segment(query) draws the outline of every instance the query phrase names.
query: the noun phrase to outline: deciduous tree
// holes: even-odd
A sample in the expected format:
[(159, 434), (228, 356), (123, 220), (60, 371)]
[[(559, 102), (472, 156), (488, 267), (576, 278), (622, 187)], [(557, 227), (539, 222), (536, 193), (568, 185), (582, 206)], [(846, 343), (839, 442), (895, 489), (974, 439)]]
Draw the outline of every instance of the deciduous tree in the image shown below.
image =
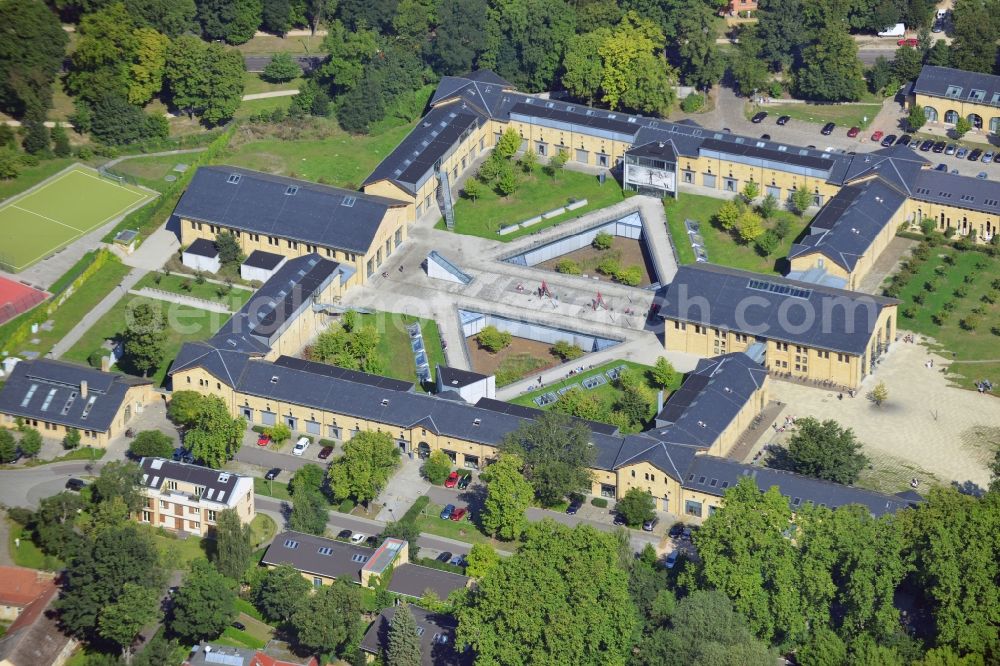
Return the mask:
[(280, 52), (273, 55), (271, 59), (265, 67), (263, 71), (263, 78), (269, 81), (276, 82), (286, 82), (302, 75), (302, 69), (289, 53), (285, 52)]
[(242, 522), (236, 509), (226, 509), (217, 514), (215, 533), (215, 550), (213, 562), (219, 573), (235, 581), (240, 581), (251, 563), (254, 547), (250, 525)]
[(240, 52), (216, 43), (207, 44), (192, 36), (185, 35), (176, 39), (168, 50), (164, 73), (165, 84), (174, 106), (190, 114), (197, 115), (207, 124), (218, 124), (231, 118), (240, 104), (243, 92), (243, 75), (245, 68)]
[(0, 5), (0, 24), (3, 28), (3, 36), (0, 40), (0, 109), (18, 117), (23, 116), (29, 107), (43, 112), (51, 106), (52, 84), (61, 66), (68, 38), (55, 14), (41, 0), (4, 0)]
[(575, 13), (565, 0), (512, 0), (494, 6), (494, 13), (487, 34), (485, 52), (480, 59), (480, 66), (494, 69), (503, 77), (523, 89), (534, 92), (552, 89), (568, 42), (575, 32)]
[(794, 470), (798, 473), (843, 484), (851, 484), (855, 482), (860, 472), (867, 463), (867, 458), (862, 452), (862, 445), (857, 440), (852, 429), (843, 427), (833, 420), (819, 421), (811, 417), (804, 417), (797, 420), (788, 444), (788, 456)]
[(616, 509), (619, 515), (623, 517), (628, 525), (636, 526), (653, 519), (655, 515), (655, 501), (649, 491), (640, 488), (634, 487), (629, 489), (621, 499), (617, 502)]
[(425, 461), (422, 466), (422, 471), (425, 477), (433, 484), (440, 484), (444, 482), (452, 469), (451, 459), (441, 450), (439, 449), (432, 452)]
[(99, 476), (92, 484), (92, 500), (96, 503), (108, 502), (117, 497), (123, 500), (128, 511), (136, 511), (145, 504), (145, 497), (140, 489), (140, 484), (142, 473), (138, 465), (128, 461), (111, 461), (102, 466)]
[(129, 453), (134, 457), (154, 457), (167, 458), (171, 456), (175, 448), (174, 440), (169, 436), (164, 433), (157, 430), (147, 430), (137, 433), (134, 439), (129, 443)]
[(126, 312), (126, 328), (122, 335), (124, 357), (130, 366), (145, 377), (152, 371), (159, 367), (165, 353), (166, 333), (166, 322), (161, 310), (146, 302), (141, 302)]
[(193, 425), (185, 434), (184, 442), (194, 457), (210, 467), (218, 468), (237, 453), (241, 445), (247, 422), (241, 417), (232, 418), (224, 402), (216, 396), (203, 396), (201, 407)]
[(666, 358), (661, 356), (657, 358), (652, 370), (652, 376), (657, 385), (661, 388), (666, 388), (674, 386), (677, 382), (678, 377), (678, 373), (672, 365)]
[(129, 14), (137, 19), (141, 24), (173, 38), (190, 31), (197, 31), (197, 23), (196, 18), (197, 8), (194, 0), (124, 0), (126, 8)]
[(22, 430), (21, 436), (19, 442), (19, 447), (23, 455), (30, 458), (36, 457), (40, 452), (42, 444), (42, 437), (39, 431), (33, 428), (27, 427)]
[(291, 513), (289, 517), (289, 527), (294, 530), (312, 534), (320, 535), (325, 532), (329, 509), (328, 504), (322, 495), (315, 491), (309, 490), (299, 492), (295, 497)]
[(524, 477), (522, 472), (523, 462), (516, 454), (502, 453), (496, 462), (492, 463), (482, 474), (486, 479), (486, 495), (481, 516), (483, 526), (486, 531), (505, 540), (513, 540), (519, 538), (527, 523), (525, 512), (530, 505), (533, 494), (532, 486)]
[(433, 50), (437, 70), (446, 75), (459, 75), (471, 70), (485, 47), (486, 33), (490, 13), (486, 0), (456, 0), (441, 3), (438, 10), (438, 25), (435, 31)]
[(163, 79), (166, 60), (166, 54), (170, 41), (168, 37), (151, 28), (140, 28), (134, 32), (134, 42), (133, 61), (129, 69), (130, 75), (127, 92), (127, 98), (129, 103), (140, 106), (146, 103), (163, 88)]
[(348, 645), (360, 636), (362, 605), (360, 588), (345, 578), (341, 578), (331, 585), (324, 586), (311, 595), (307, 596), (292, 618), (292, 625), (295, 629), (298, 644), (316, 652), (334, 652), (339, 655), (343, 656)]
[(524, 471), (525, 476), (533, 486), (537, 497), (545, 505), (554, 505), (573, 492), (590, 489), (591, 481), (590, 469), (595, 453), (589, 442), (589, 432), (583, 423), (573, 421), (565, 415), (547, 413), (533, 421), (525, 421), (514, 431), (505, 435), (500, 446), (501, 450), (519, 455), (525, 462)]
[(0, 463), (7, 464), (16, 460), (18, 455), (17, 444), (13, 434), (8, 430), (4, 428), (0, 428)]
[(125, 584), (112, 603), (101, 611), (98, 623), (98, 635), (113, 642), (121, 648), (123, 658), (127, 664), (131, 662), (133, 646), (136, 637), (142, 629), (157, 617), (159, 596), (156, 590), (131, 582)]
[(202, 406), (203, 396), (199, 392), (188, 390), (180, 390), (172, 393), (167, 411), (168, 418), (176, 424), (185, 427), (192, 427), (196, 422)]
[(269, 621), (276, 623), (287, 623), (311, 592), (310, 583), (304, 579), (298, 571), (289, 565), (281, 565), (267, 571), (255, 595), (255, 604)]
[(235, 583), (218, 572), (207, 561), (200, 559), (194, 561), (179, 590), (174, 596), (169, 626), (172, 632), (190, 642), (217, 638), (237, 616)]
[(864, 79), (862, 66), (857, 54), (857, 44), (852, 36), (838, 26), (832, 26), (818, 35), (815, 42), (803, 50), (802, 65), (796, 72), (795, 83), (798, 94), (806, 99), (825, 101), (857, 101), (864, 91)]
[(328, 474), (332, 495), (338, 500), (353, 498), (357, 502), (365, 504), (376, 498), (399, 463), (399, 450), (389, 433), (381, 432), (363, 431), (355, 434), (344, 446), (344, 455), (331, 464)]

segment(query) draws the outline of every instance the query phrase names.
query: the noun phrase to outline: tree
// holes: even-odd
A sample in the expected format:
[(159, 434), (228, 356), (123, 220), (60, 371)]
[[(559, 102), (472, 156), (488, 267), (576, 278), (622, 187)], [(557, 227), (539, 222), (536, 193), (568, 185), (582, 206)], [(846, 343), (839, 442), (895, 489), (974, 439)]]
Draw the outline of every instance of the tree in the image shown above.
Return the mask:
[(715, 29), (717, 14), (709, 4), (700, 0), (687, 0), (678, 4), (672, 13), (676, 23), (676, 34), (674, 61), (679, 64), (681, 78), (685, 84), (705, 91), (721, 79), (725, 69), (725, 61), (717, 46)]
[(557, 154), (550, 158), (547, 168), (552, 178), (555, 180), (560, 170), (562, 170), (569, 158), (566, 151), (560, 149)]
[(198, 18), (206, 35), (212, 39), (223, 39), (229, 43), (237, 45), (244, 43), (250, 39), (262, 22), (263, 4), (261, 0), (198, 0)]
[(0, 463), (6, 464), (14, 462), (18, 456), (18, 452), (16, 440), (11, 432), (4, 428), (0, 428)]
[(179, 590), (174, 596), (169, 626), (171, 631), (186, 641), (194, 643), (203, 640), (217, 638), (237, 616), (235, 583), (217, 571), (205, 560), (199, 559), (194, 561)]
[(474, 202), (480, 197), (482, 196), (483, 190), (482, 184), (477, 178), (469, 178), (463, 186), (463, 191), (466, 197), (470, 199)]
[(533, 92), (552, 89), (567, 44), (575, 32), (575, 13), (564, 0), (518, 0), (513, 2), (496, 5), (487, 34), (485, 53), (479, 58), (479, 66), (494, 69), (500, 75), (520, 88)]
[(791, 201), (793, 210), (800, 216), (804, 214), (809, 207), (813, 205), (813, 196), (803, 184), (794, 189), (791, 195)]
[(134, 439), (129, 443), (129, 451), (130, 455), (137, 458), (146, 457), (152, 457), (167, 458), (171, 456), (175, 448), (175, 444), (173, 438), (157, 430), (148, 430), (137, 433)]
[(22, 166), (18, 153), (10, 148), (0, 148), (0, 179), (7, 180), (11, 180), (16, 178), (20, 175)]
[(591, 484), (590, 468), (595, 454), (589, 443), (590, 436), (586, 426), (564, 415), (546, 413), (535, 420), (522, 422), (516, 430), (505, 435), (500, 447), (501, 451), (518, 454), (524, 462), (524, 474), (535, 490), (536, 496), (544, 505), (552, 506), (573, 492), (589, 489)]
[(922, 106), (917, 105), (913, 105), (907, 118), (907, 122), (910, 128), (910, 130), (916, 132), (926, 123), (926, 115)]
[(291, 26), (291, 4), (289, 0), (264, 0), (262, 12), (262, 28), (266, 31), (282, 37), (286, 34)]
[(740, 240), (747, 244), (751, 243), (764, 233), (763, 220), (756, 212), (748, 208), (742, 212), (737, 222), (737, 228)]
[(498, 156), (497, 160), (509, 160), (518, 150), (522, 142), (520, 135), (514, 128), (510, 127), (502, 133), (497, 142), (493, 154)]
[(197, 421), (197, 419), (202, 407), (203, 396), (199, 392), (188, 390), (180, 390), (172, 393), (168, 406), (167, 411), (168, 418), (176, 424), (185, 427), (193, 427)]
[(923, 65), (921, 51), (911, 47), (900, 47), (897, 50), (891, 63), (892, 72), (896, 80), (900, 82), (906, 82), (915, 80), (918, 76)]
[(862, 446), (850, 428), (845, 429), (833, 420), (819, 421), (811, 417), (804, 417), (796, 421), (796, 428), (789, 441), (788, 456), (793, 470), (798, 473), (843, 484), (851, 484), (856, 481), (861, 470), (866, 466), (868, 459), (861, 451)]
[(53, 127), (50, 133), (53, 144), (53, 152), (55, 156), (64, 158), (70, 156), (72, 152), (68, 135), (64, 126), (60, 123), (56, 123), (55, 127)]
[(792, 519), (788, 501), (775, 486), (763, 494), (752, 479), (742, 478), (737, 485), (726, 490), (723, 506), (706, 520), (701, 530), (693, 537), (702, 561), (700, 574), (710, 586), (723, 592), (731, 599), (736, 610), (746, 617), (753, 633), (761, 640), (776, 643), (785, 640), (796, 640), (805, 635), (806, 627), (802, 612), (803, 603), (800, 595), (795, 546), (784, 535)]
[(452, 468), (450, 457), (439, 449), (432, 452), (425, 461), (422, 466), (421, 470), (425, 477), (433, 484), (439, 485), (445, 481)]
[(386, 653), (386, 666), (408, 666), (421, 663), (421, 640), (417, 633), (417, 625), (407, 603), (397, 608), (389, 628)]
[(43, 155), (49, 152), (50, 144), (50, 136), (48, 128), (44, 124), (44, 112), (31, 109), (22, 124), (24, 135), (22, 146), (27, 153), (34, 155)]
[[(767, 219), (771, 218), (777, 210), (778, 206), (778, 202), (774, 194), (768, 193), (761, 201), (757, 208), (758, 213), (764, 218)], [(779, 239), (784, 236), (778, 235)]]
[(466, 575), (472, 578), (481, 578), (497, 565), (500, 563), (500, 556), (490, 545), (483, 543), (477, 543), (472, 546), (467, 557)]
[(245, 257), (239, 242), (233, 233), (228, 231), (223, 231), (217, 234), (215, 241), (215, 246), (219, 253), (219, 259), (222, 264), (231, 266), (241, 263)]
[(486, 0), (456, 0), (452, 2), (441, 3), (438, 9), (438, 22), (433, 43), (433, 55), (437, 65), (436, 70), (446, 75), (456, 75), (471, 71), (483, 50), (486, 39), (486, 32), (490, 13)]
[(93, 483), (91, 497), (95, 503), (109, 502), (116, 497), (122, 499), (128, 511), (136, 511), (144, 505), (146, 500), (140, 489), (140, 484), (142, 473), (138, 465), (128, 461), (111, 461), (103, 466), (98, 477)]
[(781, 237), (773, 230), (769, 229), (756, 238), (754, 242), (757, 249), (760, 254), (765, 257), (771, 256), (778, 248), (781, 243)]
[(995, 33), (996, 23), (993, 5), (973, 0), (957, 0), (952, 11), (952, 26), (949, 65), (958, 69), (975, 72), (992, 73), (997, 58), (997, 43), (991, 36)]
[(130, 67), (130, 76), (127, 93), (128, 102), (135, 105), (143, 105), (160, 92), (163, 86), (163, 78), (166, 59), (166, 54), (170, 41), (168, 37), (151, 28), (140, 28), (134, 32), (134, 61)]
[(344, 455), (331, 464), (328, 475), (332, 493), (335, 499), (342, 500), (350, 497), (366, 505), (379, 494), (399, 462), (399, 450), (389, 433), (365, 431), (357, 433), (344, 445)]
[(960, 139), (972, 129), (971, 122), (965, 117), (959, 117), (955, 125), (954, 131), (956, 138)]
[(159, 595), (156, 590), (130, 582), (125, 584), (113, 603), (101, 611), (98, 623), (98, 632), (100, 636), (120, 646), (125, 663), (131, 663), (133, 644), (138, 633), (158, 616)]
[(197, 11), (195, 0), (125, 0), (125, 6), (129, 14), (134, 17), (143, 25), (173, 38), (190, 31), (197, 31), (196, 15)]
[(61, 67), (68, 38), (55, 14), (39, 0), (4, 0), (0, 5), (0, 25), (4, 26), (3, 37), (0, 41), (0, 110), (21, 118), (30, 109), (42, 114), (51, 106), (52, 84)]
[[(865, 74), (868, 84), (869, 90), (876, 95), (881, 95), (890, 92), (889, 88), (895, 84), (895, 74), (893, 64), (883, 56), (878, 56), (872, 67), (867, 70)], [(915, 51), (915, 49), (904, 47), (904, 50)]]
[(667, 388), (673, 386), (677, 383), (677, 372), (670, 362), (666, 358), (661, 356), (656, 361), (651, 372), (654, 382), (661, 388)]
[(610, 29), (606, 27), (572, 37), (568, 43), (563, 62), (564, 71), (561, 82), (571, 94), (584, 101), (591, 106), (600, 94), (604, 70), (598, 49), (610, 35)]
[(65, 449), (70, 450), (78, 448), (81, 442), (81, 436), (79, 431), (75, 428), (68, 428), (62, 442)]
[(748, 203), (750, 203), (760, 196), (760, 187), (752, 178), (746, 182), (742, 192), (743, 196)]
[(676, 82), (676, 75), (662, 56), (663, 32), (653, 21), (643, 18), (637, 12), (627, 12), (617, 26), (604, 35), (596, 49), (602, 64), (601, 88), (603, 101), (613, 108), (626, 108), (645, 113), (657, 113), (666, 112), (674, 99), (672, 87)]
[(394, 538), (407, 541), (409, 546), (409, 556), (413, 561), (417, 558), (420, 548), (418, 543), (421, 535), (420, 529), (414, 520), (407, 517), (397, 521), (391, 521), (386, 524), (380, 535), (380, 540), (384, 542), (385, 538)]
[(529, 526), (524, 546), (513, 555), (489, 567), (468, 594), (466, 602), (455, 610), (458, 624), (457, 644), (473, 646), (479, 661), (512, 665), (550, 663), (624, 665), (627, 660), (636, 616), (628, 592), (628, 574), (621, 568), (615, 537), (583, 524), (571, 529), (547, 519)]
[(721, 205), (714, 217), (715, 221), (723, 230), (730, 231), (736, 228), (742, 212), (741, 206), (735, 201), (727, 201)]
[(223, 575), (235, 581), (241, 580), (244, 574), (251, 564), (254, 547), (250, 525), (242, 522), (236, 509), (226, 509), (217, 514), (215, 533), (215, 554), (213, 559), (216, 569)]
[(653, 519), (655, 515), (655, 501), (649, 491), (634, 487), (629, 489), (621, 499), (617, 502), (616, 509), (619, 515), (623, 517), (628, 525), (634, 526)]
[(515, 454), (501, 453), (497, 461), (491, 464), (483, 474), (486, 478), (486, 494), (481, 515), (483, 528), (489, 533), (507, 541), (519, 538), (527, 523), (525, 512), (530, 505), (534, 490), (522, 473), (523, 460)]
[(280, 565), (272, 569), (267, 570), (255, 595), (255, 605), (269, 621), (276, 624), (286, 622), (291, 618), (312, 590), (309, 582), (304, 579), (298, 571), (289, 565)]
[[(170, 131), (165, 116), (154, 114), (147, 114), (127, 101), (123, 95), (109, 94), (90, 102), (78, 102), (80, 111), (74, 121), (80, 131), (86, 127), (94, 139), (104, 144), (114, 146), (130, 144), (150, 139), (165, 138)], [(81, 124), (81, 118), (87, 118), (86, 125)]]
[(150, 536), (131, 523), (124, 523), (96, 533), (93, 538), (83, 541), (79, 550), (66, 569), (62, 596), (56, 603), (62, 625), (71, 633), (84, 639), (89, 639), (97, 632), (100, 615), (118, 599), (127, 584), (131, 583), (157, 591), (165, 579), (159, 563), (159, 554)]
[(322, 494), (326, 479), (326, 471), (319, 465), (312, 463), (307, 463), (293, 474), (292, 478), (288, 484), (289, 492), (294, 496), (299, 493), (308, 492), (313, 492)]
[(240, 448), (247, 423), (242, 417), (231, 417), (225, 403), (216, 396), (203, 396), (201, 406), (193, 426), (185, 433), (184, 442), (194, 457), (210, 467), (218, 468), (228, 460), (234, 457)]
[(241, 54), (237, 51), (216, 43), (207, 44), (192, 36), (186, 35), (175, 39), (168, 50), (164, 72), (165, 87), (170, 94), (173, 105), (191, 115), (198, 115), (207, 124), (218, 124), (231, 118), (239, 106), (243, 93), (243, 75), (245, 67)]
[(590, 420), (605, 420), (607, 416), (607, 409), (600, 399), (591, 392), (584, 391), (581, 387), (572, 387), (561, 395), (556, 403), (552, 406), (551, 411)]
[(483, 348), (492, 353), (495, 353), (510, 345), (513, 337), (511, 333), (505, 331), (501, 331), (494, 326), (490, 325), (483, 328), (476, 336), (477, 343)]
[(27, 457), (32, 458), (36, 457), (40, 452), (42, 444), (42, 437), (39, 431), (33, 428), (23, 428), (19, 443), (19, 447), (22, 454)]
[(534, 170), (537, 164), (537, 154), (533, 149), (529, 148), (523, 154), (518, 162), (518, 164), (524, 173), (530, 175)]
[(159, 366), (164, 358), (166, 338), (166, 321), (160, 309), (147, 302), (141, 302), (126, 312), (126, 328), (122, 335), (124, 356), (130, 366), (145, 377)]
[(348, 645), (358, 638), (361, 630), (360, 622), (363, 609), (360, 588), (345, 578), (340, 578), (331, 585), (322, 587), (314, 594), (307, 596), (292, 617), (292, 625), (295, 629), (298, 644), (315, 652), (334, 652), (339, 655), (343, 656)]
[(274, 82), (286, 82), (296, 78), (302, 75), (302, 69), (289, 53), (285, 52), (280, 52), (273, 55), (271, 59), (265, 67), (262, 74), (264, 79)]
[(35, 541), (44, 552), (68, 561), (77, 553), (83, 538), (81, 534), (76, 528), (77, 518), (86, 507), (84, 499), (77, 493), (65, 491), (41, 500), (38, 510), (34, 512), (30, 521), (30, 526), (34, 533)]
[(739, 31), (739, 42), (736, 46), (736, 51), (729, 56), (729, 71), (733, 78), (737, 92), (744, 97), (751, 97), (755, 91), (764, 89), (769, 79), (767, 64), (761, 56), (762, 45), (753, 26), (744, 25)]
[(439, 8), (436, 3), (429, 0), (400, 0), (393, 18), (393, 29), (401, 42), (416, 50), (425, 50), (428, 46), (428, 38), (436, 21)]
[(881, 407), (883, 402), (885, 402), (888, 398), (888, 390), (883, 381), (881, 381), (868, 393), (868, 398), (875, 403), (877, 407)]
[(831, 26), (820, 33), (815, 42), (803, 50), (802, 65), (796, 72), (795, 82), (798, 94), (807, 99), (823, 101), (857, 101), (864, 91), (864, 78), (861, 64), (857, 54), (857, 44), (851, 35), (838, 26)]
[(130, 84), (130, 64), (136, 51), (136, 22), (122, 3), (113, 3), (83, 17), (77, 30), (79, 40), (72, 56), (72, 67), (66, 79), (67, 89), (89, 103), (109, 95), (125, 98)]
[(378, 34), (374, 30), (365, 29), (349, 30), (339, 20), (331, 22), (327, 27), (328, 34), (323, 41), (323, 50), (330, 54), (329, 60), (315, 72), (314, 76), (322, 83), (329, 84), (328, 90), (335, 96), (354, 91), (361, 84), (365, 77), (367, 65), (378, 55), (380, 47)]
[(514, 194), (517, 189), (518, 183), (516, 175), (509, 163), (504, 162), (501, 166), (497, 179), (496, 186), (497, 191), (506, 198)]
[(322, 535), (325, 531), (328, 518), (328, 503), (320, 493), (310, 490), (296, 494), (289, 519), (289, 527), (293, 530), (311, 534)]

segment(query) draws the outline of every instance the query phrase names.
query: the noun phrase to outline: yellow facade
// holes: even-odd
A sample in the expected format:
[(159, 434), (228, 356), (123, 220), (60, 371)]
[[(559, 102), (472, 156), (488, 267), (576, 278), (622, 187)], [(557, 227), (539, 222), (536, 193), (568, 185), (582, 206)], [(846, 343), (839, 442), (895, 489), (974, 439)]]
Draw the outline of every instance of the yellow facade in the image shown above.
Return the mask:
[(1000, 107), (985, 104), (966, 99), (948, 98), (932, 96), (922, 93), (917, 93), (909, 99), (911, 109), (915, 106), (923, 108), (928, 123), (949, 127), (955, 125), (959, 117), (966, 118), (975, 127), (987, 130), (992, 133), (1000, 132)]
[(910, 198), (904, 205), (906, 212), (906, 219), (917, 225), (924, 219), (929, 219), (933, 220), (938, 231), (945, 232), (950, 226), (958, 236), (973, 236), (977, 242), (989, 242), (996, 234), (1000, 225), (1000, 215), (981, 211), (977, 211), (957, 206), (926, 202)]
[[(115, 437), (123, 435), (132, 419), (157, 397), (150, 384), (133, 386), (127, 390), (126, 396), (117, 412), (109, 429), (105, 431), (78, 429), (81, 436), (81, 446), (105, 448)], [(24, 424), (40, 431), (43, 437), (62, 440), (71, 428), (58, 424), (37, 419), (22, 417)], [(10, 429), (17, 429), (17, 415), (0, 412), (0, 426)]]

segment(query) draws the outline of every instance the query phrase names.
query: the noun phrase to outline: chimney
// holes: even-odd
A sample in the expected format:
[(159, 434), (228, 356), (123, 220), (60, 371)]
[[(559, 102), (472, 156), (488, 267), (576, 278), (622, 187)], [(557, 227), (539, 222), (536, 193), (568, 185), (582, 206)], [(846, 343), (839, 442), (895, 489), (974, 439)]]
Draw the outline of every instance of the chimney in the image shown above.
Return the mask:
[(88, 398), (88, 384), (87, 380), (81, 380), (80, 385), (80, 394), (81, 398)]
[(663, 390), (659, 390), (657, 396), (657, 414), (662, 412), (664, 404), (664, 394)]
[(111, 364), (111, 359), (110, 355), (105, 355), (101, 357), (101, 368), (102, 372), (110, 372)]

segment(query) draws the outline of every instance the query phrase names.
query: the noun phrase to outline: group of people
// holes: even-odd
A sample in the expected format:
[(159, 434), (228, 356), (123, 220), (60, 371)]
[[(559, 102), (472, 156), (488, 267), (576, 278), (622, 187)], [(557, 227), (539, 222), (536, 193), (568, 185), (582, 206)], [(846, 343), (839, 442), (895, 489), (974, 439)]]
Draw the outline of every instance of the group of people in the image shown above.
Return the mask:
[(786, 415), (784, 421), (783, 425), (779, 426), (777, 422), (773, 423), (772, 427), (776, 432), (781, 433), (785, 432), (786, 429), (791, 429), (794, 425), (795, 421), (795, 417), (790, 415)]

